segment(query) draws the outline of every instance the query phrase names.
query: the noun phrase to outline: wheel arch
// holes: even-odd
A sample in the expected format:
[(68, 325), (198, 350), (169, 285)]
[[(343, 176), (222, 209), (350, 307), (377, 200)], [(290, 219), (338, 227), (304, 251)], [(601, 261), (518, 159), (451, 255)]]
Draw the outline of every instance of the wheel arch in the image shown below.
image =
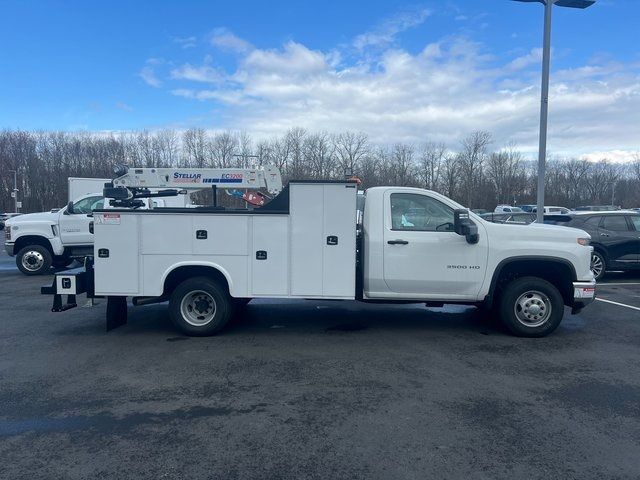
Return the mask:
[(485, 301), (490, 306), (494, 304), (498, 290), (502, 284), (519, 277), (528, 276), (533, 276), (541, 278), (550, 282), (560, 291), (566, 305), (571, 305), (573, 298), (573, 287), (572, 282), (577, 281), (577, 276), (574, 265), (568, 260), (560, 257), (540, 256), (520, 256), (502, 260), (498, 265), (494, 271), (489, 291)]
[(218, 265), (210, 264), (202, 264), (185, 263), (176, 265), (171, 269), (166, 272), (162, 280), (163, 290), (162, 297), (169, 297), (171, 294), (180, 283), (187, 279), (199, 276), (209, 277), (213, 279), (226, 289), (227, 293), (231, 294), (233, 284), (229, 273), (224, 269)]
[(44, 247), (54, 256), (53, 248), (50, 241), (46, 237), (38, 235), (25, 235), (17, 238), (14, 242), (14, 251), (16, 255), (21, 249), (30, 245), (39, 245)]
[(602, 244), (598, 243), (593, 243), (592, 241), (591, 246), (593, 247), (594, 251), (595, 252), (599, 253), (608, 263), (609, 259), (609, 258), (607, 250)]

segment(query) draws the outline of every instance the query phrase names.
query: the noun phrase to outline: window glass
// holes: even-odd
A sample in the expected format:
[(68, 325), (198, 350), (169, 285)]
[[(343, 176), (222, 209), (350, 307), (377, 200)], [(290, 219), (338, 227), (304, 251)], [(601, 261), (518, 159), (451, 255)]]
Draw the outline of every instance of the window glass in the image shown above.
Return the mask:
[(617, 216), (604, 216), (603, 227), (604, 229), (612, 231), (629, 231), (628, 225), (624, 216), (615, 215)]
[(439, 201), (430, 197), (416, 194), (399, 193), (391, 195), (392, 229), (397, 230), (426, 231), (453, 231), (454, 214), (453, 209)]
[(526, 215), (519, 214), (514, 214), (508, 219), (506, 223), (510, 223), (525, 224), (529, 223), (530, 216)]
[(586, 219), (585, 222), (588, 225), (592, 227), (596, 227), (599, 225), (602, 218), (601, 216), (594, 216)]
[(632, 222), (634, 226), (636, 231), (640, 232), (640, 216), (631, 216), (629, 217)]
[(99, 196), (93, 197), (88, 197), (81, 200), (75, 203), (73, 208), (75, 214), (87, 214), (91, 213), (94, 209), (98, 209), (103, 207), (104, 202), (104, 198)]

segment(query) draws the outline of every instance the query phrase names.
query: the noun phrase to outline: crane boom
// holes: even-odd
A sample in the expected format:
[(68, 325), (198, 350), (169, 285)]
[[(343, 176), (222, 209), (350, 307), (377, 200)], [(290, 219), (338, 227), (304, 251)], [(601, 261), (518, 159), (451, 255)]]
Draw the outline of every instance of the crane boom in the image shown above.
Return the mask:
[[(217, 205), (215, 190), (224, 189), (238, 191), (242, 189), (249, 190), (256, 190), (265, 189), (272, 195), (277, 195), (282, 189), (282, 178), (278, 168), (271, 166), (250, 169), (234, 168), (129, 168), (125, 166), (118, 166), (115, 171), (116, 177), (112, 182), (105, 184), (104, 196), (110, 199), (110, 205), (119, 207), (136, 208), (140, 207), (145, 203), (140, 199), (144, 198), (176, 196), (189, 190), (193, 191), (214, 188), (214, 206)], [(265, 196), (258, 192), (250, 196), (245, 191), (246, 200), (255, 205), (263, 205)]]
[(252, 169), (232, 168), (130, 168), (116, 173), (122, 173), (112, 181), (114, 187), (139, 188), (176, 188), (182, 190), (199, 190), (210, 188), (214, 185), (220, 189), (251, 189), (255, 190), (264, 189), (273, 195), (278, 194), (282, 189), (282, 181), (280, 171), (273, 166)]

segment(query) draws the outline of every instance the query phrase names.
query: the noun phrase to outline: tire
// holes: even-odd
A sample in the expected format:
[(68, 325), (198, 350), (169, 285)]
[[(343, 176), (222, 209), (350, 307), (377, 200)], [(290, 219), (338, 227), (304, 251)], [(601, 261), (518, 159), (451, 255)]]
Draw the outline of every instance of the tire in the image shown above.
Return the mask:
[(46, 247), (39, 245), (30, 245), (21, 249), (16, 256), (16, 265), (21, 272), (26, 275), (40, 275), (49, 273), (52, 262), (52, 255)]
[(521, 277), (508, 284), (500, 297), (498, 308), (502, 322), (512, 334), (522, 337), (543, 337), (553, 332), (561, 322), (564, 314), (564, 300), (556, 287), (547, 281), (536, 277)]
[(170, 316), (174, 324), (187, 335), (194, 336), (205, 336), (214, 335), (224, 328), (233, 314), (234, 306), (231, 298), (225, 289), (213, 280), (207, 277), (195, 277), (186, 280), (179, 284), (171, 295), (169, 305)]
[(607, 264), (606, 260), (604, 256), (601, 252), (595, 250), (592, 252), (591, 263), (591, 268), (596, 280), (597, 281), (601, 280), (604, 276), (606, 272)]

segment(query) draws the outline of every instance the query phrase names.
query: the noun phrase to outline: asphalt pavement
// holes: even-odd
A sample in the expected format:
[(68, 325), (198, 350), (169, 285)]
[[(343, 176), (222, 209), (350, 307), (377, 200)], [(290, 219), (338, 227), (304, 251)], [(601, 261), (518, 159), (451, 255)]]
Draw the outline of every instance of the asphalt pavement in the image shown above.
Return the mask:
[(104, 332), (105, 302), (56, 314), (49, 312), (51, 298), (39, 295), (39, 287), (52, 277), (24, 277), (8, 257), (0, 254), (0, 479), (85, 479), (89, 478), (182, 479), (316, 478), (321, 479), (520, 479), (638, 479), (640, 467), (640, 275), (611, 274), (598, 290), (600, 299), (575, 317), (568, 314), (558, 330), (546, 339), (513, 338), (475, 308), (368, 305), (353, 302), (253, 301), (222, 335), (208, 338), (185, 338), (172, 327), (164, 305), (129, 308), (129, 324), (109, 333)]

